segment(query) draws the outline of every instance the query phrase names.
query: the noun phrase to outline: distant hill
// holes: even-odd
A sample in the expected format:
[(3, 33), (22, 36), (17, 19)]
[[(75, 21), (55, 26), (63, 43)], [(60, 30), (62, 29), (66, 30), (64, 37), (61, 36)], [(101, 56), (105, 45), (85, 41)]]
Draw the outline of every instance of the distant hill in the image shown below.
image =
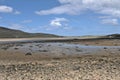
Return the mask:
[(120, 34), (113, 34), (109, 35), (103, 36), (101, 38), (114, 39), (120, 39)]
[(31, 38), (38, 37), (36, 38), (43, 37), (59, 37), (56, 35), (51, 34), (39, 33), (28, 33), (23, 31), (11, 29), (3, 27), (0, 27), (0, 38)]
[(107, 35), (107, 37), (112, 38), (119, 38), (120, 40), (120, 34), (110, 34), (112, 35)]

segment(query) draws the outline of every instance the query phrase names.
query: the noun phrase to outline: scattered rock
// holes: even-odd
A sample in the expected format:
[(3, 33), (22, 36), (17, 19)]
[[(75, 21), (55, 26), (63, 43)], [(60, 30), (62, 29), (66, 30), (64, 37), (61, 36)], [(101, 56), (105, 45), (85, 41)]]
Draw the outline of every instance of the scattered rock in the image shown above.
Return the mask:
[(104, 47), (104, 49), (107, 49), (107, 47)]
[(82, 50), (78, 49), (75, 50), (78, 52), (84, 52)]
[(20, 49), (16, 47), (13, 49), (17, 50)]
[(28, 56), (26, 55), (31, 55), (33, 54), (29, 52), (24, 55)]
[(39, 52), (48, 52), (48, 50), (39, 50)]
[(120, 51), (120, 49), (117, 50)]
[(3, 47), (0, 49), (6, 50), (9, 48), (7, 47)]
[(32, 48), (34, 46), (28, 46)]

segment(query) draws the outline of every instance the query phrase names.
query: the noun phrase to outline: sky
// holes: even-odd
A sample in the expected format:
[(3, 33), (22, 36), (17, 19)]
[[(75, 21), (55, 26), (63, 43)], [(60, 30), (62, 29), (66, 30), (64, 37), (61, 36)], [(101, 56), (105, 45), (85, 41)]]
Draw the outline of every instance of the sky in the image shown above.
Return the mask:
[(26, 32), (35, 33), (47, 33), (65, 36), (75, 36), (94, 35), (104, 35), (120, 33), (120, 0), (0, 0), (0, 26), (6, 27), (8, 28), (21, 30)]

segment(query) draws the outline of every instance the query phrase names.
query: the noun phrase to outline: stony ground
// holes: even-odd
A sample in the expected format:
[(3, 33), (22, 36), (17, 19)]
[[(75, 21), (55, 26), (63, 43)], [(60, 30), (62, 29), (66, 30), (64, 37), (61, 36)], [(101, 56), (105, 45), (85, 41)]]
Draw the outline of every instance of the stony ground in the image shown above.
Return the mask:
[(95, 56), (87, 55), (88, 56), (83, 56), (75, 58), (70, 58), (64, 59), (56, 58), (45, 60), (38, 61), (34, 61), (30, 62), (31, 61), (25, 62), (17, 62), (13, 61), (9, 62), (9, 61), (0, 62), (0, 80), (120, 80), (120, 56), (116, 55), (99, 56)]
[[(61, 43), (56, 45), (56, 44), (36, 43), (25, 43), (27, 44), (21, 43), (17, 43), (11, 44), (13, 43), (5, 44), (0, 44), (0, 80), (120, 80), (120, 47), (119, 40), (101, 41), (102, 40), (98, 41), (90, 41), (76, 42), (76, 44), (85, 44), (85, 46), (83, 47), (76, 45), (72, 45), (74, 42), (70, 45), (67, 45), (63, 43), (61, 45)], [(97, 45), (102, 46), (97, 48), (93, 47), (90, 47), (90, 45)], [(108, 47), (110, 46), (117, 46), (115, 47)], [(105, 46), (106, 44), (107, 46), (107, 47)], [(87, 54), (86, 52), (87, 50)]]

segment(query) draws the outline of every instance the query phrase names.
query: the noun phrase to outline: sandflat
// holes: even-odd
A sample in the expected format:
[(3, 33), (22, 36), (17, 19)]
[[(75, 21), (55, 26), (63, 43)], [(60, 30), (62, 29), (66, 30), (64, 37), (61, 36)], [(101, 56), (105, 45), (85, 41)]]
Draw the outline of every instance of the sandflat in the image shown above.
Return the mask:
[[(0, 79), (3, 80), (51, 80), (119, 80), (120, 78), (120, 67), (119, 69), (120, 63), (120, 52), (119, 39), (111, 40), (109, 40), (107, 44), (103, 44), (103, 41), (108, 41), (106, 40), (100, 40), (92, 41), (86, 40), (86, 42), (81, 40), (74, 41), (70, 39), (71, 40), (66, 41), (66, 39), (61, 41), (54, 39), (56, 40), (50, 41), (42, 40), (42, 41), (37, 39), (28, 41), (24, 40), (22, 41), (18, 39), (17, 41), (11, 41), (13, 42), (7, 41), (3, 41), (5, 42), (0, 44)], [(95, 43), (98, 42), (97, 44)]]

